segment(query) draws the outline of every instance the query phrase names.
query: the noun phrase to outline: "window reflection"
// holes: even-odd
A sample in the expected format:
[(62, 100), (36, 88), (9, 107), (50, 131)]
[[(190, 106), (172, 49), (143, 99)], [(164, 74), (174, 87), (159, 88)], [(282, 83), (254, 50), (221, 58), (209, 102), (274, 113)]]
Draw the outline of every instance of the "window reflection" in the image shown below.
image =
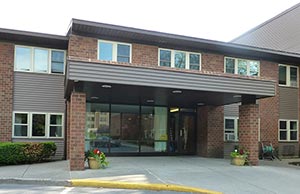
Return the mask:
[(165, 107), (152, 107), (142, 106), (141, 109), (141, 127), (142, 133), (141, 142), (141, 151), (144, 152), (164, 152), (166, 151), (167, 143), (166, 144), (167, 138), (167, 108)]

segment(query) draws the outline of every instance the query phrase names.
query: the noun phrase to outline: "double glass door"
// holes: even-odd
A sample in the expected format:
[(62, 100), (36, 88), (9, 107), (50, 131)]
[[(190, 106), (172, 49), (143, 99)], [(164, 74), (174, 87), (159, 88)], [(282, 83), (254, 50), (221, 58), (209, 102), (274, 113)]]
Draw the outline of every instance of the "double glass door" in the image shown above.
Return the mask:
[(169, 134), (169, 150), (171, 153), (186, 154), (194, 154), (196, 150), (196, 135), (195, 126), (196, 128), (195, 121), (195, 113), (189, 112), (184, 112), (176, 111), (172, 111), (177, 109), (170, 109), (170, 113)]

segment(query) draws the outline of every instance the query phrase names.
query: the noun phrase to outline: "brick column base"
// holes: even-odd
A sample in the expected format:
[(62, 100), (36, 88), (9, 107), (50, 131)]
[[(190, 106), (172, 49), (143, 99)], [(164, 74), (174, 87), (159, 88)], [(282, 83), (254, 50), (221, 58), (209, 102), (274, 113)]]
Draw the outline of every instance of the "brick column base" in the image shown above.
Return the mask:
[(251, 165), (258, 165), (259, 146), (258, 143), (258, 126), (259, 110), (259, 106), (256, 104), (248, 104), (244, 105), (240, 105), (239, 108), (239, 146), (245, 149), (250, 152), (249, 157), (249, 161)]
[(222, 158), (224, 157), (224, 107), (222, 106), (214, 107), (216, 106), (204, 106), (198, 108), (198, 132), (197, 149), (198, 155), (205, 157)]
[(84, 170), (84, 157), (85, 128), (86, 106), (86, 95), (83, 93), (72, 92), (70, 99), (70, 103), (67, 104), (70, 105), (68, 120), (69, 118), (69, 128), (68, 126), (69, 131), (68, 136), (69, 136), (69, 140), (67, 140), (68, 144), (68, 149), (70, 149), (66, 152), (70, 154), (68, 157), (70, 161), (70, 170)]

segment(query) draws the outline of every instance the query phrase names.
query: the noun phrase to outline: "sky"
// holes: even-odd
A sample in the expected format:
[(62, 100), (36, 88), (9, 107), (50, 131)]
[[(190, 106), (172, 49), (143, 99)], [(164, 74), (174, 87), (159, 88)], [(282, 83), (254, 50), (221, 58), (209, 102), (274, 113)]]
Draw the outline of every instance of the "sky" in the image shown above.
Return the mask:
[(287, 9), (298, 3), (300, 0), (53, 0), (49, 1), (41, 0), (1, 0), (0, 24), (0, 28), (5, 28), (46, 33), (51, 34), (65, 35), (66, 34), (72, 18), (119, 25), (163, 32), (221, 41), (229, 41)]

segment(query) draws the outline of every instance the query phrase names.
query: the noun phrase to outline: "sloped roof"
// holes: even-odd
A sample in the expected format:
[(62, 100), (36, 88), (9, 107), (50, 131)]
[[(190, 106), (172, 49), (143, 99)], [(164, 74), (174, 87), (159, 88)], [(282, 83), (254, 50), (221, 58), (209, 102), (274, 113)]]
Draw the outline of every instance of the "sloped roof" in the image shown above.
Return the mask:
[(292, 7), (267, 21), (234, 39), (231, 42), (239, 44), (250, 45), (252, 46), (265, 48), (295, 53), (300, 53), (300, 2)]

